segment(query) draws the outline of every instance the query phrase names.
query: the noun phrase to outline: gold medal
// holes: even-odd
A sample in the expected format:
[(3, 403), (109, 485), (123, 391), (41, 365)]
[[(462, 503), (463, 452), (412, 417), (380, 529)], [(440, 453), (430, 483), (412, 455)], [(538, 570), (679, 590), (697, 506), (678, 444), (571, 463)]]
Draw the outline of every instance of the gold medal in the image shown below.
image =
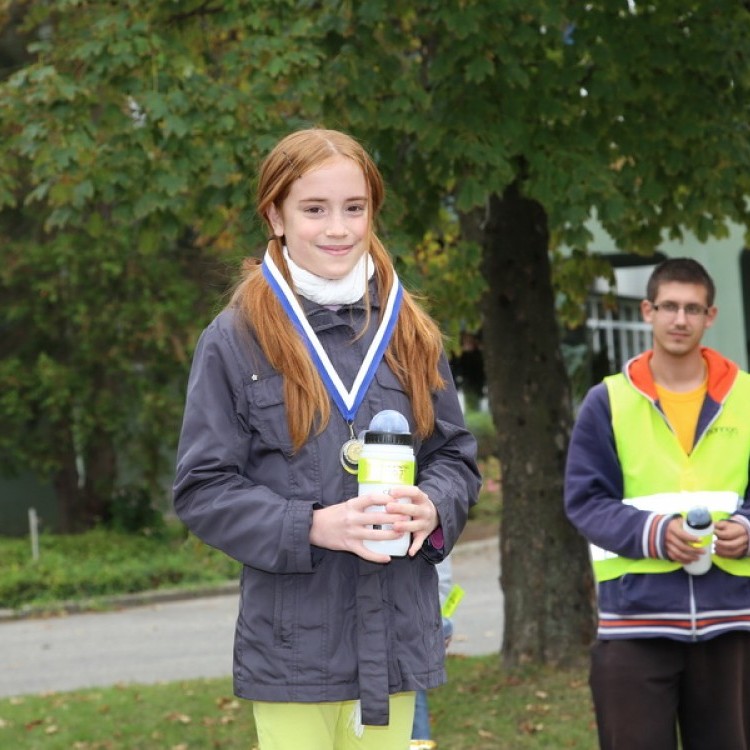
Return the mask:
[(351, 474), (357, 474), (360, 455), (362, 451), (362, 442), (356, 438), (351, 438), (342, 445), (340, 453), (341, 464), (346, 471)]

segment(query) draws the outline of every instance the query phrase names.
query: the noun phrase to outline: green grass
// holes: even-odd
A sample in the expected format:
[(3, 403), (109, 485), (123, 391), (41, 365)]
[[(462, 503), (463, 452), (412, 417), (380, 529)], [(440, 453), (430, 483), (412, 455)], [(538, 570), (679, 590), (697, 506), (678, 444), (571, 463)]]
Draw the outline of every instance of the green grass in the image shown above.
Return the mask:
[[(182, 750), (195, 749), (250, 750), (258, 745), (249, 702), (233, 698), (230, 679), (200, 680), (148, 686), (138, 685), (5, 699), (0, 699), (0, 746), (33, 750)], [(449, 684), (429, 693), (434, 738), (444, 750), (523, 750), (533, 748), (595, 750), (597, 744), (584, 666), (563, 669), (527, 668), (509, 673), (500, 666), (498, 657), (455, 657), (448, 657)]]

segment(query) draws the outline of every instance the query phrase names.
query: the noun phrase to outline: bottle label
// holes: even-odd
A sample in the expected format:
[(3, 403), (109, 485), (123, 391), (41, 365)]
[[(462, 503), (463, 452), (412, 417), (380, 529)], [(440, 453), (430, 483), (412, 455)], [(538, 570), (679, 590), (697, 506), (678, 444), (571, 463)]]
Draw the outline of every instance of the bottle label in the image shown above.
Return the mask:
[(395, 459), (391, 460), (379, 458), (375, 459), (368, 459), (361, 456), (358, 467), (358, 479), (360, 484), (369, 483), (376, 483), (394, 485), (414, 485), (415, 464), (413, 460), (409, 461)]
[(713, 537), (712, 533), (711, 533), (700, 536), (697, 541), (691, 543), (691, 546), (698, 549), (710, 546), (712, 542)]

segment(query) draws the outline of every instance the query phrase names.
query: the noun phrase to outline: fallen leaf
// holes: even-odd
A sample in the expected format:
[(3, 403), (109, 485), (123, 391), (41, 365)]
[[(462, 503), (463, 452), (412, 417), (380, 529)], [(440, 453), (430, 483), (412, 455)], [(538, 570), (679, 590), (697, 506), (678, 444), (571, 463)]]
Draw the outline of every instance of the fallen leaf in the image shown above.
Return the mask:
[(178, 712), (173, 712), (168, 714), (167, 714), (165, 718), (170, 721), (183, 724), (188, 724), (192, 722), (191, 716)]
[(234, 698), (222, 697), (216, 699), (216, 703), (218, 707), (222, 710), (237, 710), (241, 707), (239, 701)]
[(548, 713), (551, 709), (550, 705), (546, 704), (526, 704), (525, 707), (526, 711), (538, 713)]
[(531, 721), (522, 721), (519, 726), (519, 730), (527, 734), (536, 734), (540, 732), (544, 729), (544, 725), (540, 723), (535, 723)]

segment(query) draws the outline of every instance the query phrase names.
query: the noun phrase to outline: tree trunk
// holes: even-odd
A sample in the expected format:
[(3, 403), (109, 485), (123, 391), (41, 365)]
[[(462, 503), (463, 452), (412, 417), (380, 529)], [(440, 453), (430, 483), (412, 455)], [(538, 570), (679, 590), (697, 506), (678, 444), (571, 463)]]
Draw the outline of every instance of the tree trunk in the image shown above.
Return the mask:
[(83, 500), (84, 516), (83, 520), (86, 528), (91, 528), (99, 523), (111, 521), (115, 478), (117, 471), (117, 464), (116, 455), (111, 435), (103, 430), (98, 430), (88, 447), (86, 458), (86, 477)]
[(58, 503), (60, 533), (73, 533), (83, 530), (82, 507), (73, 438), (69, 429), (60, 429), (58, 446), (61, 453), (58, 457), (60, 467), (53, 477), (53, 483)]
[(548, 252), (549, 241), (546, 214), (539, 204), (523, 197), (514, 183), (501, 196), (491, 195), (483, 227), (483, 268), (489, 289), (482, 301), (485, 368), (492, 416), (497, 431), (503, 504), (501, 526), (501, 578), (505, 604), (504, 662), (509, 666), (529, 661), (540, 663), (563, 663), (577, 657), (594, 636), (593, 583), (585, 543), (565, 518), (562, 501), (564, 464), (572, 420), (569, 380), (562, 360)]
[(78, 533), (92, 528), (111, 519), (114, 484), (117, 470), (115, 450), (110, 436), (101, 431), (91, 443), (90, 449), (84, 458), (84, 471), (83, 482), (79, 476), (77, 460), (72, 434), (68, 431), (68, 440), (60, 440), (63, 453), (59, 458), (61, 468), (55, 473), (53, 481), (58, 503), (60, 532), (65, 533)]

